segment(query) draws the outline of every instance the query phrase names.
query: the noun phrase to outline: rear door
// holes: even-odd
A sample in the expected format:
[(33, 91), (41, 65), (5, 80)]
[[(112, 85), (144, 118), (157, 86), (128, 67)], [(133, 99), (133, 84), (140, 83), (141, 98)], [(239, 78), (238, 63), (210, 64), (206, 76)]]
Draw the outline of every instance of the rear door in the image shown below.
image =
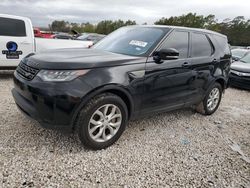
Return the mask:
[(206, 90), (206, 87), (209, 83), (215, 65), (219, 60), (215, 58), (214, 54), (215, 50), (213, 45), (209, 37), (206, 33), (198, 32), (191, 32), (191, 48), (189, 56), (190, 67), (192, 70), (194, 77), (193, 81), (192, 79), (192, 85), (191, 83), (189, 88), (190, 92), (190, 95), (186, 96), (186, 105), (188, 105), (196, 103), (200, 101), (203, 97)]
[(29, 54), (29, 53), (33, 52), (34, 46), (33, 35), (30, 21), (28, 20), (22, 20), (17, 18), (13, 18), (4, 16), (4, 17), (0, 15), (0, 64), (0, 68), (7, 67), (16, 67), (22, 58)]

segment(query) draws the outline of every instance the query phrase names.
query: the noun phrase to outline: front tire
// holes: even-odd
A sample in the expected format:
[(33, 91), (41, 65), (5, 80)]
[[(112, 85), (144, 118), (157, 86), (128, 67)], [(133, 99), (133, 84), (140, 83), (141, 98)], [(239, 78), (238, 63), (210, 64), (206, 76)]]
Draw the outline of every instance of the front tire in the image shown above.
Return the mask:
[(222, 87), (220, 83), (215, 82), (212, 87), (210, 87), (204, 99), (200, 104), (196, 106), (196, 111), (204, 115), (210, 115), (214, 113), (218, 108), (220, 104), (222, 96)]
[(128, 112), (127, 107), (123, 100), (119, 96), (109, 93), (105, 93), (97, 96), (90, 100), (84, 108), (80, 111), (76, 125), (77, 131), (79, 138), (83, 145), (91, 149), (96, 150), (103, 149), (115, 143), (119, 138), (125, 129), (127, 122), (128, 116)]

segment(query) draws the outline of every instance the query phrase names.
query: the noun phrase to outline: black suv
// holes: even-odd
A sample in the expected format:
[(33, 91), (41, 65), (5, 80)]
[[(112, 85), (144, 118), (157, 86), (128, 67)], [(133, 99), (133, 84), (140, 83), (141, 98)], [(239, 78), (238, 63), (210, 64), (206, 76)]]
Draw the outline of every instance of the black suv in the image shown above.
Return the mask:
[(121, 28), (109, 35), (89, 49), (62, 49), (29, 55), (21, 61), (14, 74), (14, 81), (15, 87), (12, 91), (15, 101), (20, 110), (37, 121), (45, 128), (56, 128), (76, 131), (84, 145), (93, 149), (100, 149), (108, 147), (120, 137), (126, 126), (128, 120), (155, 113), (188, 107), (193, 107), (205, 115), (210, 115), (216, 111), (220, 103), (222, 94), (227, 85), (231, 59), (231, 55), (226, 36), (211, 31), (191, 28), (164, 26), (130, 26)]

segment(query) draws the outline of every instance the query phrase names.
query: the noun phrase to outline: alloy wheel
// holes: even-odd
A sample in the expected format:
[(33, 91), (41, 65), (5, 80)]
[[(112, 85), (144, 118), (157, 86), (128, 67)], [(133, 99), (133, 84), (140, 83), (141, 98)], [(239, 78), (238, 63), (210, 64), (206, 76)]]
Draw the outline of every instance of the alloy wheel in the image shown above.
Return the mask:
[(121, 125), (122, 121), (122, 115), (121, 111), (118, 106), (117, 106), (113, 104), (105, 104), (96, 110), (91, 117), (88, 126), (88, 131), (90, 136), (94, 141), (99, 142), (105, 142), (111, 139), (118, 131)]
[(219, 88), (215, 87), (217, 88), (213, 88), (210, 93), (207, 100), (207, 107), (209, 111), (213, 111), (217, 106), (219, 102), (220, 98), (220, 92)]

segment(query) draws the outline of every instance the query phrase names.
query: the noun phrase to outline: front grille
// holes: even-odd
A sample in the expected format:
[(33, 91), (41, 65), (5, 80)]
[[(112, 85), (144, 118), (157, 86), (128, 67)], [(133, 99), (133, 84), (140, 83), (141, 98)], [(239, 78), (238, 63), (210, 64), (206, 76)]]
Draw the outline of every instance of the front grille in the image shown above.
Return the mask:
[(24, 78), (28, 80), (32, 80), (39, 71), (40, 70), (31, 67), (22, 62), (21, 61), (16, 70), (18, 74), (22, 76)]

